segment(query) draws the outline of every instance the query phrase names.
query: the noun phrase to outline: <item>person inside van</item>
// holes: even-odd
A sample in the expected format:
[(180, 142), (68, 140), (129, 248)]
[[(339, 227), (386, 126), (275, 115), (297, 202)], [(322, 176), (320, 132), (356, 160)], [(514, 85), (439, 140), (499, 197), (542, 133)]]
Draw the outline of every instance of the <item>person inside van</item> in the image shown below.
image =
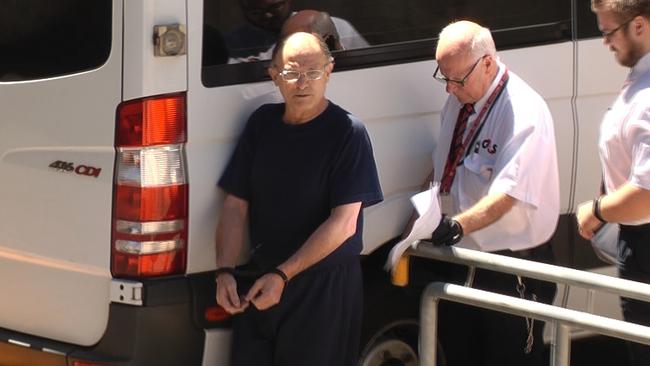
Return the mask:
[(281, 36), (285, 37), (293, 33), (300, 32), (315, 33), (320, 35), (325, 41), (330, 51), (338, 51), (343, 49), (337, 29), (332, 19), (328, 13), (314, 10), (302, 10), (293, 14), (284, 24), (281, 31)]
[[(226, 195), (218, 221), (216, 237), (217, 264), (216, 279), (216, 301), (228, 312), (236, 315), (233, 319), (232, 365), (268, 365), (353, 366), (357, 363), (362, 311), (362, 284), (359, 254), (362, 248), (363, 209), (383, 200), (369, 136), (360, 120), (325, 98), (326, 87), (333, 68), (333, 59), (323, 39), (315, 34), (298, 32), (277, 43), (268, 72), (284, 99), (284, 103), (263, 105), (251, 115), (233, 154), (219, 182)], [(252, 251), (249, 262), (235, 271), (235, 266), (244, 246), (244, 237), (248, 228)]]
[[(437, 245), (452, 245), (509, 256), (552, 263), (554, 254), (548, 242), (555, 230), (559, 214), (559, 181), (553, 120), (544, 99), (499, 60), (490, 30), (473, 22), (459, 21), (446, 26), (440, 34), (436, 50), (437, 67), (432, 77), (444, 84), (449, 95), (441, 113), (441, 128), (438, 143), (434, 149), (432, 180), (439, 185), (444, 216), (430, 239)], [(440, 341), (449, 365), (544, 365), (543, 322), (456, 303), (443, 301), (440, 305), (439, 326)], [(555, 284), (477, 268), (474, 280), (474, 288), (551, 304), (556, 291)], [(425, 265), (430, 280), (464, 284), (467, 268), (443, 262)]]
[[(247, 22), (225, 34), (225, 40), (229, 53), (230, 58), (229, 63), (245, 62), (269, 59), (269, 51), (281, 35), (282, 26), (293, 13), (291, 0), (239, 0), (240, 6)], [(350, 23), (343, 19), (336, 17), (331, 17), (340, 37), (340, 41), (343, 48), (348, 49), (368, 47), (368, 43)]]
[[(621, 65), (631, 69), (617, 98), (604, 116), (600, 128), (599, 148), (603, 179), (603, 194), (592, 201), (581, 203), (576, 213), (580, 235), (590, 240), (598, 228), (607, 222), (619, 224), (618, 251), (619, 277), (650, 284), (650, 0), (591, 0), (591, 7), (597, 18), (599, 28), (603, 36), (603, 43), (612, 51), (617, 62)], [(621, 302), (624, 320), (650, 327), (650, 304), (644, 301), (622, 297)], [(639, 343), (628, 342), (630, 365), (647, 365), (650, 361), (650, 347)]]

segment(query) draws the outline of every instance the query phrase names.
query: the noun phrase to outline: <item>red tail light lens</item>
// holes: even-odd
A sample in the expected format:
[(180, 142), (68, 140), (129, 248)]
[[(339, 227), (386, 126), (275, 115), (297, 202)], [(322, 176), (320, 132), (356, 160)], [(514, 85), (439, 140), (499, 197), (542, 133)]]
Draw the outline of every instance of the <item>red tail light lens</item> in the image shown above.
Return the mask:
[(123, 103), (118, 109), (116, 141), (116, 161), (113, 210), (112, 251), (112, 272), (115, 277), (149, 277), (182, 274), (186, 268), (188, 200), (188, 186), (186, 178), (184, 142), (186, 134), (185, 105), (185, 93), (139, 99)]
[(114, 214), (122, 220), (139, 221), (150, 221), (173, 220), (187, 216), (187, 206), (185, 198), (187, 195), (187, 185), (179, 185), (156, 187), (137, 187), (121, 185), (116, 185), (116, 200), (121, 203), (114, 208), (117, 210)]
[(127, 147), (131, 146), (138, 147), (179, 143), (186, 141), (186, 116), (185, 93), (154, 97), (144, 98), (123, 103), (118, 110), (118, 124), (116, 140), (117, 146)]

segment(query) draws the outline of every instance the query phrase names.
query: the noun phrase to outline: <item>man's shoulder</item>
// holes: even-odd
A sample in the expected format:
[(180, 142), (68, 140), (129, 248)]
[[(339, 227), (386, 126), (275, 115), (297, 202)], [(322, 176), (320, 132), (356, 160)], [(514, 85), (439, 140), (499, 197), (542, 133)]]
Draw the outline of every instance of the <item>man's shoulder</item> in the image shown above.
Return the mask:
[(640, 76), (638, 80), (628, 89), (633, 95), (633, 100), (639, 102), (646, 103), (644, 104), (650, 105), (650, 99), (647, 97), (650, 96), (650, 69), (649, 71)]
[(267, 103), (258, 107), (251, 115), (251, 117), (255, 116), (256, 117), (263, 117), (267, 115), (274, 118), (277, 114), (282, 114), (284, 110), (284, 103)]
[(326, 111), (328, 119), (331, 119), (330, 123), (342, 129), (346, 130), (361, 131), (365, 131), (365, 127), (361, 120), (357, 117), (343, 108), (336, 104), (330, 101), (330, 105)]
[(282, 116), (284, 109), (284, 103), (270, 103), (268, 104), (264, 104), (260, 106), (250, 114), (247, 124), (249, 128), (253, 128), (257, 129), (264, 125), (269, 125), (268, 121), (282, 118)]
[(524, 80), (515, 73), (509, 71), (509, 80), (506, 89), (505, 98), (508, 103), (512, 106), (513, 110), (527, 110), (530, 112), (537, 110), (548, 110), (547, 103), (537, 90), (536, 90)]

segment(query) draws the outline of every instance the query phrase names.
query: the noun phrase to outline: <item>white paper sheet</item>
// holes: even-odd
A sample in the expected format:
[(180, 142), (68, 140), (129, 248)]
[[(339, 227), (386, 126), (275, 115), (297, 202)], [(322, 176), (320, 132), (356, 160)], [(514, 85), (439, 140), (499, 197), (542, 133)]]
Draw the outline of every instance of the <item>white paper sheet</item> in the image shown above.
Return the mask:
[(400, 257), (410, 247), (415, 248), (419, 240), (428, 239), (439, 224), (441, 219), (441, 214), (439, 196), (439, 185), (435, 184), (433, 187), (426, 191), (421, 192), (411, 197), (411, 201), (419, 215), (414, 223), (410, 232), (406, 238), (395, 245), (392, 249), (384, 266), (385, 270), (393, 270)]

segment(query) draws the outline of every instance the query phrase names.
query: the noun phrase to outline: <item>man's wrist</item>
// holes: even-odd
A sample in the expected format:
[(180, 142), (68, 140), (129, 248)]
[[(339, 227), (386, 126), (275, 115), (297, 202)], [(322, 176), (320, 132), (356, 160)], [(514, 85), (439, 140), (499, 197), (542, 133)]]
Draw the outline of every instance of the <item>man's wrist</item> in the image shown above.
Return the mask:
[(215, 281), (218, 279), (220, 275), (224, 274), (228, 274), (234, 277), (235, 271), (234, 267), (219, 267), (215, 272)]
[(288, 283), (289, 279), (286, 273), (282, 270), (278, 268), (274, 268), (270, 270), (266, 273), (278, 275), (283, 281), (285, 284)]
[(604, 196), (599, 196), (599, 197), (593, 200), (592, 208), (592, 212), (595, 218), (599, 220), (602, 224), (608, 222), (603, 218), (601, 210), (601, 201)]
[(459, 220), (457, 220), (454, 218), (450, 218), (450, 224), (452, 227), (454, 231), (459, 238), (459, 241), (464, 235), (464, 230)]

